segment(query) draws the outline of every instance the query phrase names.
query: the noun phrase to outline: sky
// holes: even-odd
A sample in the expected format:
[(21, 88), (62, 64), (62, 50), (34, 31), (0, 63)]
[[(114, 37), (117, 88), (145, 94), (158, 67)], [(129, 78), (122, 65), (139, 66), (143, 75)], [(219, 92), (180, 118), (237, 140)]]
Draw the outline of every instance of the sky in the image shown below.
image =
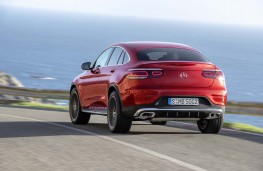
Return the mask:
[(145, 18), (149, 18), (173, 20), (192, 22), (199, 22), (223, 24), (258, 26), (263, 27), (263, 0), (0, 0), (0, 5), (5, 6), (10, 6), (22, 8), (26, 8), (43, 9), (59, 11), (76, 12), (109, 15), (128, 16)]

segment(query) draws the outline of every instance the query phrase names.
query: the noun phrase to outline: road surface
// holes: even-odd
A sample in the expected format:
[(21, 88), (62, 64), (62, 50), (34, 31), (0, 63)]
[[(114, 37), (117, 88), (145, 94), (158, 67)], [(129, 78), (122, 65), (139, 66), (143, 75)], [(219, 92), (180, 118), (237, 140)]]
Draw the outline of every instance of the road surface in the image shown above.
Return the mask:
[(208, 134), (201, 134), (195, 125), (187, 124), (176, 122), (169, 122), (167, 126), (158, 126), (145, 122), (134, 122), (132, 127), (130, 133), (124, 135), (110, 133), (106, 124), (106, 117), (93, 115), (88, 125), (77, 126), (70, 123), (68, 112), (62, 112), (14, 108), (0, 107), (0, 170), (16, 171), (19, 170), (48, 170), (52, 171), (57, 170), (112, 170), (116, 171), (131, 170), (211, 170), (263, 170), (263, 136), (261, 135), (244, 133), (239, 131), (223, 130), (218, 135)]

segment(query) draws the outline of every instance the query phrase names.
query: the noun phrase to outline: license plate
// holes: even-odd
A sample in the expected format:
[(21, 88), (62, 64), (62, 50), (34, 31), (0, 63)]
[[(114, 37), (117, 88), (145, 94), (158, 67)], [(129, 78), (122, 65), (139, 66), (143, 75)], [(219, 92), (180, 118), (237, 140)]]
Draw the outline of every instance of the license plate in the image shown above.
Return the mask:
[(199, 105), (199, 99), (197, 98), (168, 98), (168, 104), (171, 105)]

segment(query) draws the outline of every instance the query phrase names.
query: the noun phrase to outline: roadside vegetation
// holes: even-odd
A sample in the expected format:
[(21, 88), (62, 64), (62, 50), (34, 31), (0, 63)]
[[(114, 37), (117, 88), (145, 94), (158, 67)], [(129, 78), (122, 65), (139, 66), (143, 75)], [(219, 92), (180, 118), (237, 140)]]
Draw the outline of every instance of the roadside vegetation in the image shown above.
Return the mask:
[(48, 104), (39, 103), (35, 102), (20, 102), (16, 103), (13, 103), (9, 105), (11, 106), (18, 107), (22, 107), (36, 109), (42, 109), (57, 110), (66, 111), (68, 110), (68, 106), (63, 106)]
[(250, 132), (263, 134), (263, 128), (258, 127), (247, 124), (240, 123), (224, 122), (224, 123), (223, 127), (225, 128), (229, 128), (237, 130), (245, 131)]
[[(29, 108), (34, 109), (38, 109), (55, 110), (64, 111), (68, 111), (68, 106), (63, 106), (48, 104), (39, 103), (35, 102), (17, 102), (19, 103), (14, 103), (10, 104), (10, 106), (19, 107)], [(238, 130), (250, 132), (263, 134), (263, 128), (258, 127), (246, 124), (239, 123), (225, 122), (223, 126), (225, 127), (223, 128), (228, 128)]]

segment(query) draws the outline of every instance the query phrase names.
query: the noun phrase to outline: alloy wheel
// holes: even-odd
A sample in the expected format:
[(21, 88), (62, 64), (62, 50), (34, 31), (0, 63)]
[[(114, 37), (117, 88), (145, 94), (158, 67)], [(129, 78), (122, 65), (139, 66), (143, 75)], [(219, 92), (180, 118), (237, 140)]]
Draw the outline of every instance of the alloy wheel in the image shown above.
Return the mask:
[(109, 123), (110, 127), (113, 127), (111, 128), (115, 127), (117, 120), (117, 106), (115, 98), (111, 98), (110, 102), (109, 111)]
[(75, 93), (72, 97), (71, 107), (72, 113), (72, 118), (75, 119), (77, 118), (79, 111), (78, 98), (76, 94)]

